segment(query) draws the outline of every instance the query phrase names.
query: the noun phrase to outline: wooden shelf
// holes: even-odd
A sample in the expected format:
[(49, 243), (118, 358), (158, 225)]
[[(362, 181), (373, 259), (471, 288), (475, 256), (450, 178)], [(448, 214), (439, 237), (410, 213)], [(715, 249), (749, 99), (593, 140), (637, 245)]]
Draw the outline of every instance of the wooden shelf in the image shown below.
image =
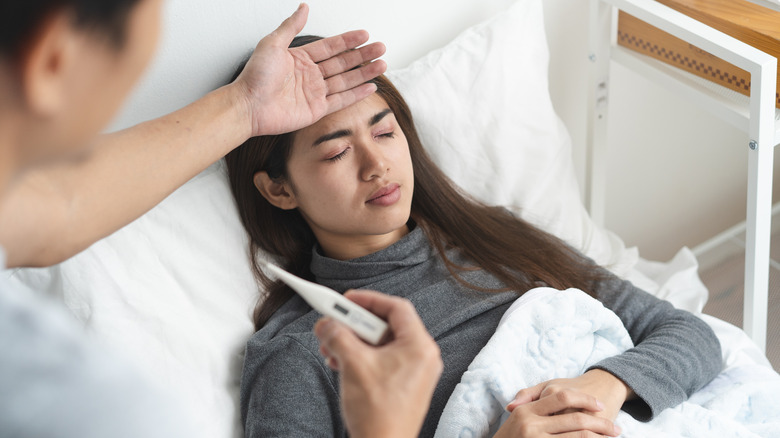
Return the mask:
[[(686, 99), (698, 102), (700, 106), (717, 117), (741, 130), (748, 131), (750, 120), (750, 98), (734, 91), (652, 58), (616, 45), (611, 48), (611, 57), (613, 61), (658, 84), (678, 95)], [(780, 109), (775, 109), (775, 130), (774, 145), (780, 144)]]

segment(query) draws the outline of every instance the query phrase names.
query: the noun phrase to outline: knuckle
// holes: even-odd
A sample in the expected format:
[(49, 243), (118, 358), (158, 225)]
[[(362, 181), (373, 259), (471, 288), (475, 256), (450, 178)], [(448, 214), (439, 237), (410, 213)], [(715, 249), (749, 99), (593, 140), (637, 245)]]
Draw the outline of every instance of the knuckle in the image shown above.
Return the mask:
[(563, 387), (559, 384), (554, 381), (552, 381), (546, 386), (546, 390), (552, 394), (556, 394), (567, 390)]
[(437, 368), (443, 368), (443, 361), (441, 355), (440, 349), (438, 345), (433, 342), (428, 349), (426, 354), (425, 361), (431, 365)]
[(572, 423), (575, 428), (580, 429), (584, 429), (588, 423), (586, 414), (582, 413), (573, 413), (571, 419)]
[(416, 313), (416, 309), (414, 307), (414, 306), (410, 300), (406, 298), (398, 298), (399, 303), (399, 307), (400, 307), (405, 311), (415, 311)]
[(530, 388), (524, 388), (516, 393), (515, 398), (520, 398), (521, 396), (525, 396), (527, 392), (528, 393), (532, 391), (531, 390)]
[(424, 343), (414, 350), (413, 358), (419, 363), (428, 365), (429, 366), (437, 366), (441, 361), (440, 349), (437, 344), (431, 342), (429, 343)]
[(441, 358), (441, 350), (439, 346), (431, 337), (428, 343), (429, 347), (428, 350), (430, 355), (434, 358), (438, 360), (442, 359)]
[(552, 381), (545, 384), (544, 388), (541, 394), (542, 396), (547, 397), (553, 396), (556, 397), (566, 389), (553, 381)]
[(434, 371), (435, 369), (435, 371), (437, 375), (441, 375), (443, 373), (444, 367), (443, 361), (440, 354), (439, 354), (435, 356), (433, 364), (431, 366)]
[(568, 390), (553, 389), (552, 394), (558, 402), (564, 405), (569, 405), (573, 400), (573, 395), (572, 391)]
[(421, 362), (437, 368), (443, 368), (443, 361), (441, 355), (441, 350), (439, 346), (431, 336), (426, 333), (425, 341), (419, 344), (418, 355), (417, 359)]

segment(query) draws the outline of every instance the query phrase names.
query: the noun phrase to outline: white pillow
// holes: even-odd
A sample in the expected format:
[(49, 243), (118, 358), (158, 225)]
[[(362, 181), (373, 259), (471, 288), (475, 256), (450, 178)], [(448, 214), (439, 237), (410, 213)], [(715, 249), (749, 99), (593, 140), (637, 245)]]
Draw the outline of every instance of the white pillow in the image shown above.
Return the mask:
[[(156, 379), (192, 404), (193, 418), (208, 437), (239, 437), (242, 430), (238, 413), (238, 390), (244, 345), (253, 332), (251, 313), (258, 293), (248, 264), (246, 242), (228, 186), (224, 166), (220, 161), (189, 182), (146, 215), (64, 263), (48, 269), (19, 270), (14, 277), (38, 289), (58, 296), (99, 340), (121, 350)], [(505, 205), (536, 224), (560, 236), (599, 262), (626, 272), (636, 261), (636, 252), (626, 251), (620, 239), (595, 227), (582, 206), (573, 170), (569, 136), (553, 110), (548, 93), (547, 68), (548, 57), (542, 15), (542, 0), (521, 0), (497, 18), (469, 29), (444, 48), (436, 50), (408, 67), (388, 74), (402, 92), (413, 110), (424, 144), (448, 175), (464, 188), (487, 203)]]
[(548, 51), (544, 27), (542, 0), (521, 0), (512, 5), (507, 11), (484, 23), (468, 29), (445, 47), (434, 51), (406, 68), (388, 74), (411, 107), (424, 145), (441, 168), (460, 186), (485, 203), (506, 206), (530, 222), (560, 237), (598, 262), (623, 275), (637, 262), (636, 250), (627, 251), (619, 238), (595, 226), (581, 202), (572, 159), (571, 143), (567, 130), (554, 111), (548, 90)]
[(96, 338), (126, 357), (138, 362), (138, 367), (184, 402), (202, 435), (221, 438), (242, 436), (238, 406), (238, 388), (246, 340), (254, 332), (251, 314), (258, 292), (247, 259), (247, 240), (233, 203), (223, 163), (218, 162), (180, 188), (147, 214), (81, 253), (59, 265), (46, 269), (26, 269), (17, 271), (15, 277), (32, 287), (62, 297), (66, 305)]

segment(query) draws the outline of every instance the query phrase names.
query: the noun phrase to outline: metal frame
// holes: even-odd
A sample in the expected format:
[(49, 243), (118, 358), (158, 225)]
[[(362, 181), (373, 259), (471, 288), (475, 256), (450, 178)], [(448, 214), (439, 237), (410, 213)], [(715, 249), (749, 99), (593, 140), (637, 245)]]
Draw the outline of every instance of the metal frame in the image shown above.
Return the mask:
[[(643, 74), (674, 88), (722, 118), (747, 130), (750, 142), (744, 146), (748, 155), (748, 189), (744, 311), (743, 328), (763, 352), (766, 346), (772, 181), (774, 147), (780, 142), (780, 124), (775, 123), (775, 93), (778, 59), (653, 0), (590, 0), (589, 44), (591, 65), (589, 81), (586, 193), (587, 206), (595, 222), (603, 225), (605, 210), (608, 101), (610, 59), (614, 59)], [(642, 56), (631, 54), (615, 45), (618, 8), (640, 19), (739, 67), (751, 73), (751, 92), (748, 106), (726, 102), (692, 83), (687, 83), (642, 60)]]

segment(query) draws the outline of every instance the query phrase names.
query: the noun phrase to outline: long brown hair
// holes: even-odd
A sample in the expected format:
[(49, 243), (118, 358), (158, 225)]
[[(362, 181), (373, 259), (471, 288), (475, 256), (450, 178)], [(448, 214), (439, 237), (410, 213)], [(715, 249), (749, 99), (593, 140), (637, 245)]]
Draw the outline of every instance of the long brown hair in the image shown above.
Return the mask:
[[(460, 191), (429, 157), (418, 136), (410, 110), (399, 92), (385, 76), (370, 81), (377, 85), (377, 94), (384, 99), (395, 116), (408, 141), (414, 175), (414, 190), (411, 208), (411, 219), (424, 230), (452, 275), (465, 286), (485, 292), (499, 292), (481, 288), (467, 282), (458, 274), (467, 268), (456, 265), (446, 255), (446, 249), (457, 248), (478, 266), (500, 279), (507, 287), (499, 291), (513, 290), (521, 294), (541, 283), (560, 289), (576, 287), (592, 294), (591, 287), (602, 275), (593, 263), (559, 239), (514, 216), (505, 209), (482, 204)], [(291, 152), (294, 133), (280, 135), (253, 137), (226, 156), (230, 184), (243, 224), (249, 235), (249, 256), (256, 277), (265, 293), (260, 299), (254, 313), (255, 329), (261, 329), (276, 310), (292, 296), (293, 292), (281, 282), (273, 281), (262, 272), (256, 260), (263, 251), (277, 257), (287, 270), (310, 281), (314, 278), (309, 267), (316, 238), (298, 210), (282, 210), (271, 205), (254, 186), (253, 177), (257, 171), (266, 171), (272, 180), (288, 178), (286, 164)], [(292, 45), (303, 45), (319, 37), (298, 37)]]

